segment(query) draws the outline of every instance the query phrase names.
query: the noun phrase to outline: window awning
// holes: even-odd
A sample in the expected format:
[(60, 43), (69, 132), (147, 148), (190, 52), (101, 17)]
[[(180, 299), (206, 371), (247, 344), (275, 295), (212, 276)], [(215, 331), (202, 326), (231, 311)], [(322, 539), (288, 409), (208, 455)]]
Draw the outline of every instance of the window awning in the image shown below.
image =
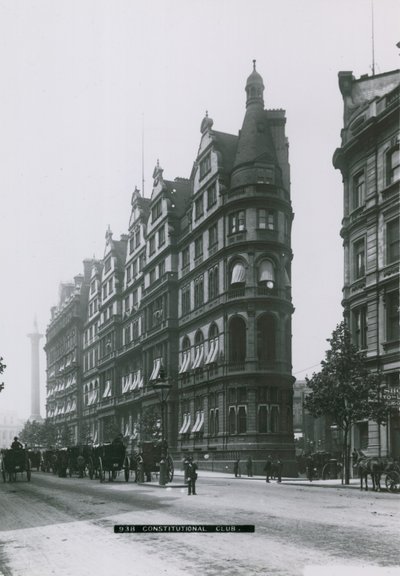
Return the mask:
[(183, 354), (183, 359), (181, 367), (179, 371), (179, 374), (181, 374), (188, 371), (189, 370), (190, 360), (190, 350), (186, 350)]
[(150, 377), (149, 381), (155, 380), (158, 378), (161, 366), (161, 358), (154, 359), (153, 370)]
[(195, 360), (194, 361), (192, 368), (195, 369), (200, 367), (203, 361), (204, 355), (204, 344), (201, 344), (201, 345), (197, 347)]
[(188, 416), (187, 412), (185, 415), (184, 413), (184, 417), (182, 425), (179, 431), (179, 434), (185, 433), (183, 432), (187, 423)]
[(126, 393), (128, 391), (129, 387), (129, 375), (124, 375), (121, 380), (122, 382), (122, 393)]
[(74, 399), (72, 403), (71, 409), (70, 410), (71, 412), (76, 410), (76, 400)]
[(236, 263), (232, 269), (231, 284), (244, 283), (245, 281), (245, 268), (243, 264), (241, 263)]
[(200, 432), (203, 427), (204, 423), (204, 413), (203, 411), (199, 411), (197, 414), (195, 423), (192, 429), (192, 432)]
[(182, 426), (181, 431), (180, 433), (183, 434), (187, 433), (189, 429), (191, 421), (191, 415), (192, 414), (189, 413), (185, 414), (186, 422), (184, 419), (184, 426)]
[(217, 338), (216, 340), (211, 341), (211, 346), (205, 362), (206, 365), (209, 364), (216, 362), (219, 347)]
[(138, 388), (143, 388), (143, 376), (141, 372), (141, 370), (139, 370), (138, 373)]
[(130, 436), (129, 423), (127, 423), (125, 427), (124, 435), (125, 437)]
[(99, 431), (95, 430), (93, 436), (93, 443), (96, 444), (98, 439), (98, 432)]
[(103, 398), (110, 397), (112, 393), (111, 390), (111, 381), (109, 380), (107, 381), (106, 382), (106, 386), (103, 394)]
[(259, 282), (266, 282), (270, 281), (274, 282), (275, 280), (274, 268), (272, 262), (265, 260), (263, 261), (262, 261), (259, 267)]
[(199, 426), (198, 427), (196, 431), (197, 432), (201, 432), (204, 426), (204, 411), (201, 411), (200, 420)]
[(137, 372), (134, 373), (129, 376), (131, 376), (130, 387), (129, 386), (130, 391), (135, 390), (138, 384), (138, 377), (139, 373)]

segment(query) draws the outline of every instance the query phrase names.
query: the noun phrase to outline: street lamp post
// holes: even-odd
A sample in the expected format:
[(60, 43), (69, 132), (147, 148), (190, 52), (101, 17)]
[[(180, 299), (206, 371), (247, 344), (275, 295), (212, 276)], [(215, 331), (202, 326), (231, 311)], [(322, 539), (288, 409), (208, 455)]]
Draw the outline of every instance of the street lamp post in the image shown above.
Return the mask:
[(167, 422), (165, 411), (170, 390), (172, 385), (165, 377), (164, 372), (160, 370), (160, 377), (153, 383), (153, 387), (160, 399), (161, 415), (161, 453), (160, 464), (159, 485), (164, 486), (167, 482), (167, 453), (168, 445)]

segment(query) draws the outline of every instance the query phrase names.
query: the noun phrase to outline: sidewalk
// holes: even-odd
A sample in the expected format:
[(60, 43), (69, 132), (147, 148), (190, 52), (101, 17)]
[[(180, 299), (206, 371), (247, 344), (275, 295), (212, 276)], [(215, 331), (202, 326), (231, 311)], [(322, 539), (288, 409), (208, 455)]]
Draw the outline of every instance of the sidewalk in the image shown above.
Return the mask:
[[(292, 485), (312, 487), (337, 488), (359, 489), (360, 483), (359, 479), (351, 479), (349, 485), (342, 484), (341, 479), (329, 480), (314, 480), (311, 482), (306, 478), (302, 477), (296, 478), (283, 477), (282, 480), (281, 485)], [(260, 475), (249, 477), (245, 475), (236, 478), (232, 473), (216, 472), (204, 470), (205, 471), (199, 470), (199, 480), (206, 478), (222, 478), (229, 482), (239, 482), (256, 481), (265, 483), (265, 476)], [(165, 488), (185, 488), (188, 486), (183, 482), (184, 474), (183, 470), (175, 470), (173, 481), (163, 486), (159, 485), (158, 480), (142, 483), (142, 485), (147, 486)], [(270, 484), (277, 484), (276, 480), (271, 480)]]

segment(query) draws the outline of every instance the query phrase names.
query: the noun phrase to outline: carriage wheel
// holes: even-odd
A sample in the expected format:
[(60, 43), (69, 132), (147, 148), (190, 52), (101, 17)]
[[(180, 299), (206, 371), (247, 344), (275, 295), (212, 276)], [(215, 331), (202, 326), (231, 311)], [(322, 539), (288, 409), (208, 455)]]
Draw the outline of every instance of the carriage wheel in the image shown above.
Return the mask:
[(2, 466), (2, 473), (3, 481), (6, 482), (6, 474), (4, 466)]
[(103, 469), (103, 466), (101, 456), (99, 459), (99, 463), (98, 470), (100, 482), (103, 482), (105, 479), (105, 473)]
[(400, 489), (400, 474), (396, 471), (392, 471), (387, 474), (385, 481), (385, 484), (388, 491), (393, 492), (398, 492)]
[(172, 458), (169, 456), (168, 455), (167, 462), (167, 478), (168, 482), (172, 482), (174, 475), (174, 466)]
[(31, 470), (28, 466), (27, 472), (26, 470), (27, 477), (27, 481), (31, 481)]
[(322, 471), (322, 478), (323, 480), (330, 479), (330, 467), (329, 463), (326, 463), (323, 468)]

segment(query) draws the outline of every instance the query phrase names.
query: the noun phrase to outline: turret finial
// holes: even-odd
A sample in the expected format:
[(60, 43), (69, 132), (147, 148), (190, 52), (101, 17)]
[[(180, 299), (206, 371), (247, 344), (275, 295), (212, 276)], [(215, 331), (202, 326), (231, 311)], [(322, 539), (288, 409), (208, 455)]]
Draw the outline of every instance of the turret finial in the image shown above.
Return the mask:
[(256, 59), (253, 59), (253, 70), (256, 71)]

